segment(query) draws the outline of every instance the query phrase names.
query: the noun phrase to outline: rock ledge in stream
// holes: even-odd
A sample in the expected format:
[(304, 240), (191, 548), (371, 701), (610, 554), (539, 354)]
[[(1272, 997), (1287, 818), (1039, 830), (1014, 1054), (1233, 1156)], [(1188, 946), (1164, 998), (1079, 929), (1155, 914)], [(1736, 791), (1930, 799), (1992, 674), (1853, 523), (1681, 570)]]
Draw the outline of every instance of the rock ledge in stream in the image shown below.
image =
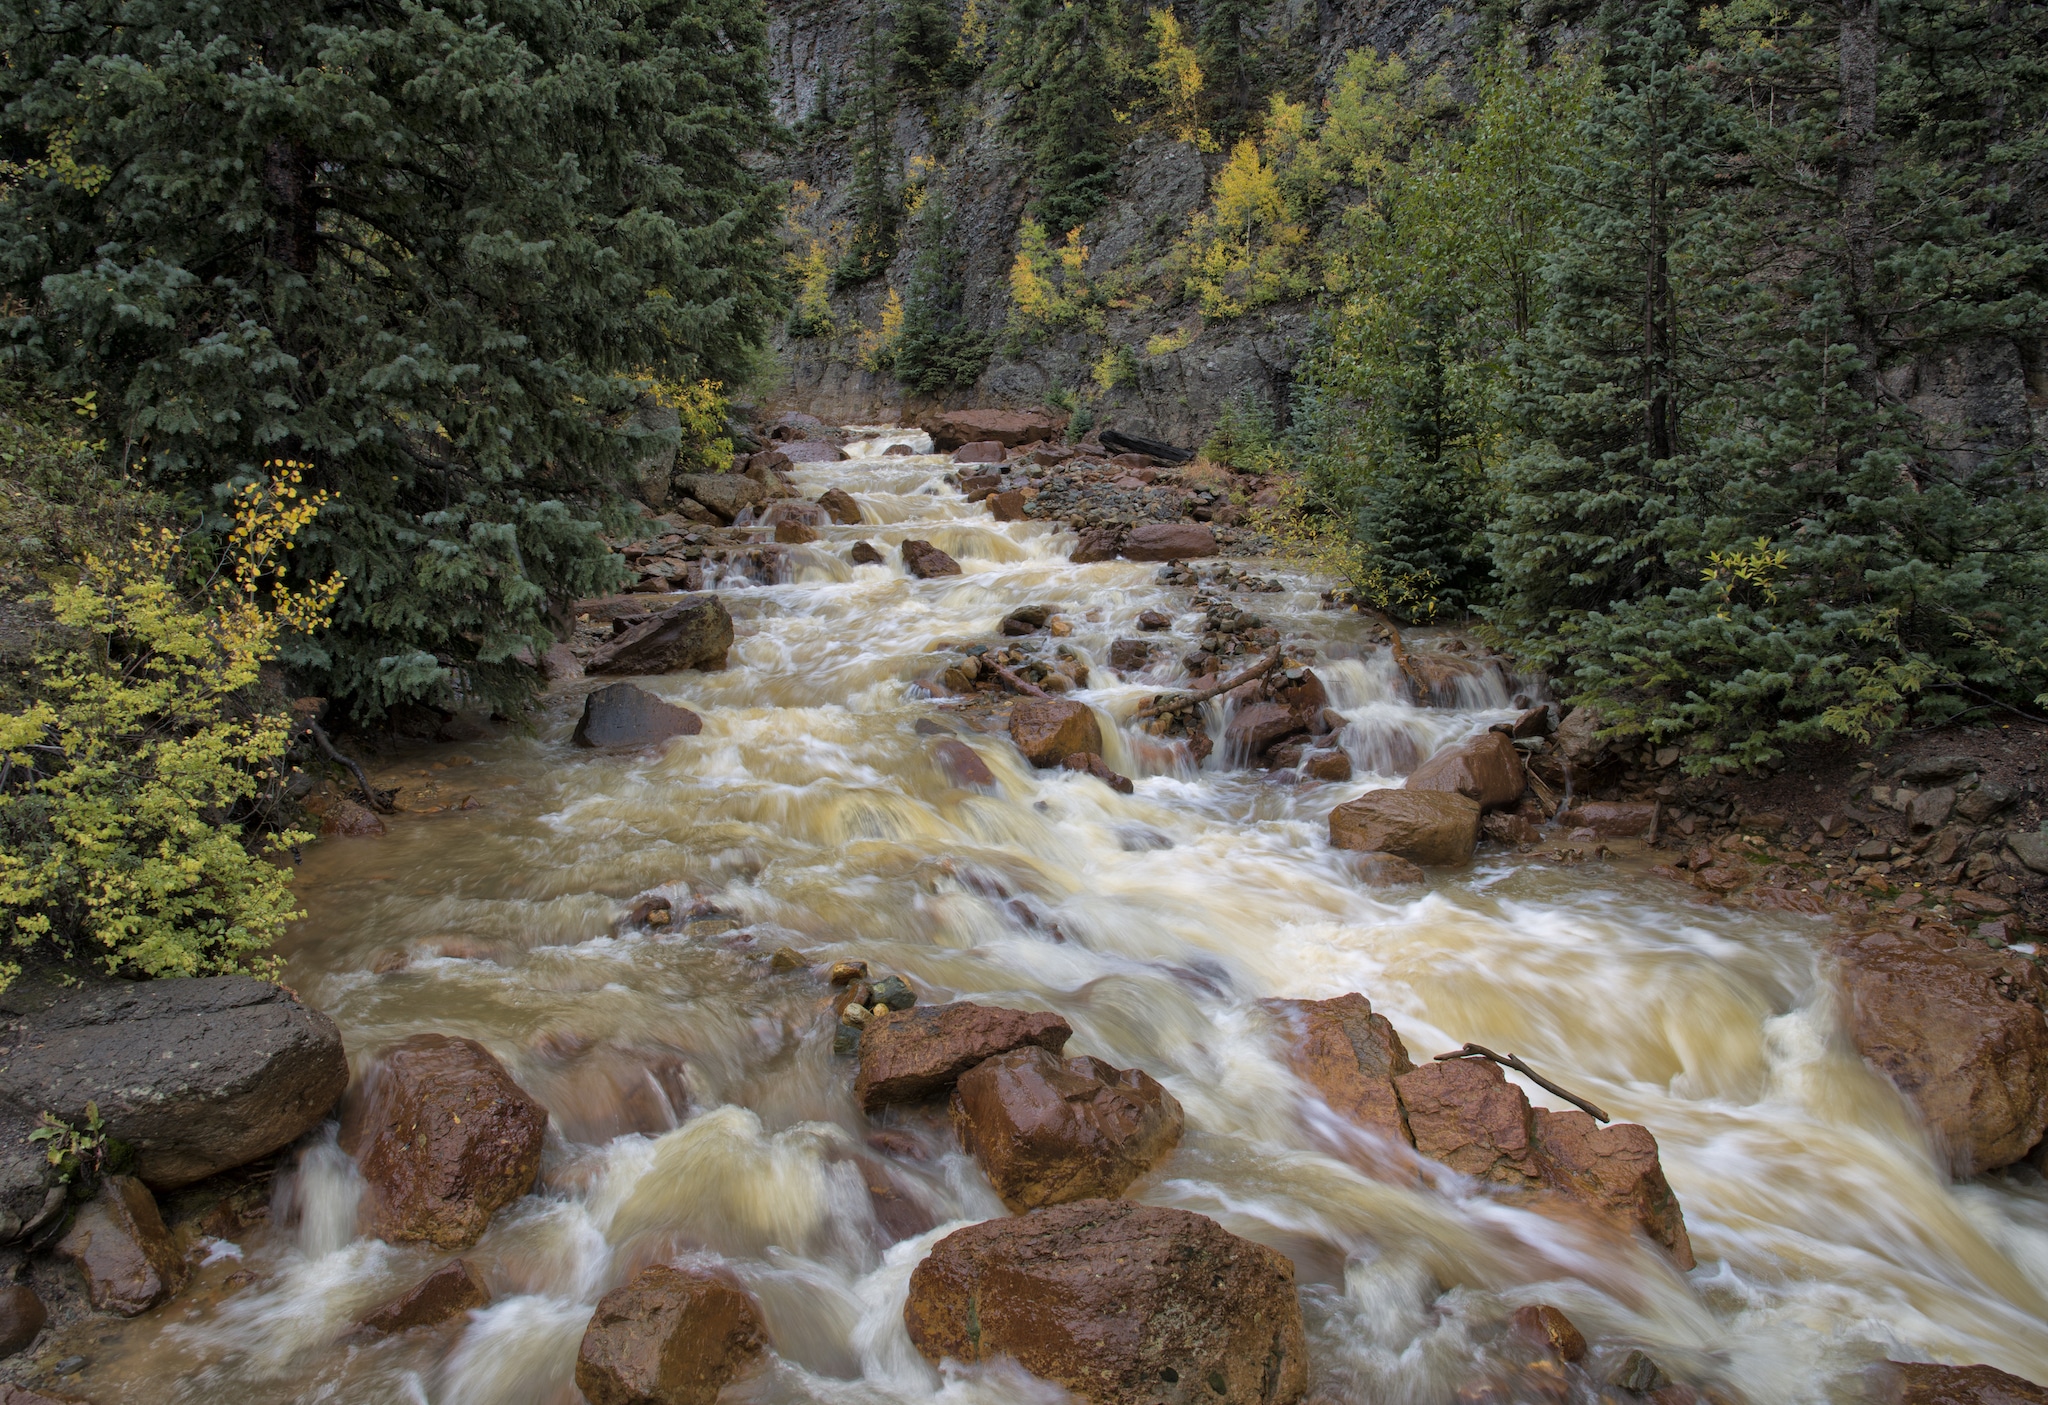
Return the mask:
[(1451, 792), (1466, 796), (1487, 811), (1513, 805), (1519, 800), (1527, 783), (1522, 759), (1508, 737), (1489, 730), (1432, 756), (1405, 779), (1404, 790), (1423, 792)]
[(960, 575), (961, 568), (955, 559), (929, 542), (919, 539), (909, 539), (901, 544), (900, 550), (906, 569), (913, 575), (921, 579)]
[(966, 1227), (941, 1240), (913, 1272), (904, 1317), (912, 1342), (927, 1359), (973, 1363), (1008, 1354), (1027, 1370), (1099, 1405), (1292, 1405), (1306, 1390), (1306, 1347), (1292, 1264), (1276, 1250), (1231, 1235), (1210, 1219), (1186, 1211), (1092, 1199)]
[[(32, 1115), (43, 1110), (76, 1124), (83, 1121), (86, 1102), (96, 1102), (109, 1133), (135, 1148), (139, 1178), (158, 1188), (176, 1188), (257, 1159), (292, 1143), (326, 1118), (348, 1083), (348, 1064), (334, 1022), (273, 984), (237, 975), (111, 983), (61, 1000), (42, 1011), (10, 1017), (0, 1029), (0, 1100)], [(3, 1208), (26, 1219), (23, 1209), (11, 1204)]]
[(367, 1184), (360, 1212), (366, 1232), (391, 1242), (427, 1242), (443, 1249), (466, 1249), (481, 1236), (495, 1211), (526, 1194), (533, 1187), (548, 1119), (547, 1111), (522, 1090), (493, 1056), (474, 1040), (422, 1033), (403, 1041), (372, 1066), (348, 1099), (341, 1127), (341, 1147), (355, 1156)]
[(960, 1076), (951, 1106), (962, 1144), (979, 1160), (1002, 1201), (1014, 1213), (1066, 1202), (1116, 1196), (1166, 1158), (1180, 1142), (1185, 1114), (1173, 1096), (1142, 1070), (1116, 1068), (1099, 1059), (1083, 1057), (1064, 1060), (1040, 1046), (1027, 1046), (984, 1060)]
[(882, 1013), (873, 1017), (863, 1031), (854, 1096), (864, 1111), (873, 1112), (888, 1104), (923, 1101), (950, 1092), (958, 1078), (983, 1060), (1030, 1045), (1057, 1055), (1071, 1036), (1071, 1028), (1061, 1016), (1045, 1012), (1027, 1012), (963, 1002)]
[(582, 1338), (575, 1367), (575, 1384), (590, 1405), (711, 1405), (726, 1384), (761, 1356), (765, 1344), (761, 1321), (753, 1300), (741, 1287), (718, 1274), (656, 1264), (601, 1299)]
[(1413, 1144), (1393, 1080), (1415, 1068), (1400, 1037), (1385, 1017), (1374, 1012), (1364, 996), (1353, 993), (1322, 1001), (1272, 1000), (1263, 1004), (1285, 1023), (1287, 1056), (1294, 1073), (1319, 1091), (1332, 1111), (1397, 1143)]
[(718, 670), (726, 666), (727, 652), (734, 640), (733, 622), (723, 603), (714, 597), (697, 599), (673, 606), (651, 619), (633, 627), (598, 648), (584, 664), (587, 674), (663, 674), (687, 669)]

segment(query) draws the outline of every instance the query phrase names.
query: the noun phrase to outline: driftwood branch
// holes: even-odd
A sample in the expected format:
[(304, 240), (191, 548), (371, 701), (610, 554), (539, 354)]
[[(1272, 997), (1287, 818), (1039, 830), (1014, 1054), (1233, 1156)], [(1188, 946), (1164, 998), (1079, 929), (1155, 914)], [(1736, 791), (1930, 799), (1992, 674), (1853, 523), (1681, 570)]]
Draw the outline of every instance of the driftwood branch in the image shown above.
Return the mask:
[(1028, 696), (1040, 699), (1051, 699), (1051, 694), (1026, 680), (1004, 665), (999, 664), (984, 656), (981, 661), (983, 665), (993, 671), (998, 678), (1012, 689)]
[(372, 788), (362, 766), (352, 758), (339, 751), (316, 721), (309, 718), (305, 724), (309, 733), (329, 758), (347, 767), (354, 775), (367, 805), (374, 810), (391, 814), (392, 806), (388, 797)]
[(1212, 684), (1193, 690), (1158, 694), (1148, 701), (1145, 707), (1156, 714), (1162, 701), (1170, 701), (1178, 709), (1201, 704), (1262, 677), (1280, 665), (1282, 658), (1281, 650), (1275, 649), (1238, 672)]
[(1538, 1074), (1518, 1057), (1512, 1054), (1502, 1055), (1475, 1043), (1468, 1042), (1459, 1050), (1435, 1056), (1435, 1061), (1445, 1061), (1469, 1058), (1483, 1058), (1518, 1072), (1549, 1092), (1569, 1102), (1604, 1124), (1612, 1120), (1600, 1107), (1569, 1092)]

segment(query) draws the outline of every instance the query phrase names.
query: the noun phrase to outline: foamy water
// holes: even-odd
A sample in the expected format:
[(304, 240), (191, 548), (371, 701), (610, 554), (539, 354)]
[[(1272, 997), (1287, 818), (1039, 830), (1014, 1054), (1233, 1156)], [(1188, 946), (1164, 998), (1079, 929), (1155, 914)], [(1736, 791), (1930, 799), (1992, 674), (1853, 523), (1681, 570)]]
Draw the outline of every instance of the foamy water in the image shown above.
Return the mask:
[[(1149, 564), (1068, 564), (1071, 536), (1037, 523), (998, 524), (943, 483), (943, 458), (881, 458), (882, 434), (794, 475), (806, 495), (845, 486), (868, 520), (792, 549), (792, 583), (724, 591), (739, 633), (728, 671), (638, 680), (706, 722), (657, 754), (590, 754), (568, 744), (585, 684), (562, 689), (527, 737), (421, 753), (389, 774), (481, 801), (480, 810), (397, 817), (384, 839), (328, 841), (308, 852), (287, 979), (339, 1022), (354, 1058), (422, 1029), (480, 1039), (554, 1115), (539, 1191), (503, 1212), (471, 1253), (497, 1297), (463, 1323), (374, 1342), (349, 1338), (348, 1325), (446, 1257), (354, 1237), (355, 1175), (328, 1135), (279, 1181), (277, 1222), (207, 1268), (186, 1298), (105, 1336), (76, 1388), (98, 1400), (569, 1405), (576, 1345), (595, 1299), (651, 1261), (724, 1263), (762, 1300), (775, 1357), (727, 1400), (1039, 1405), (1060, 1393), (1007, 1367), (941, 1373), (912, 1350), (900, 1318), (911, 1268), (940, 1236), (1004, 1210), (938, 1120), (892, 1114), (924, 1159), (877, 1152), (813, 984), (767, 971), (777, 945), (905, 975), (928, 1001), (962, 997), (1061, 1012), (1076, 1029), (1069, 1050), (1147, 1069), (1187, 1108), (1184, 1146), (1135, 1197), (1198, 1211), (1295, 1259), (1310, 1336), (1314, 1395), (1349, 1402), (1447, 1402), (1480, 1375), (1506, 1313), (1534, 1300), (1564, 1307), (1601, 1352), (1643, 1346), (1677, 1378), (1731, 1387), (1759, 1405), (1853, 1398), (1860, 1370), (1883, 1357), (1976, 1361), (2048, 1380), (2048, 1194), (2032, 1172), (1951, 1186), (1902, 1100), (1853, 1055), (1816, 956), (1814, 919), (1700, 907), (1678, 886), (1619, 865), (1481, 862), (1406, 892), (1361, 888), (1326, 845), (1330, 808), (1394, 777), (1372, 772), (1410, 744), (1424, 752), (1508, 715), (1505, 694), (1462, 712), (1410, 708), (1355, 618), (1317, 610), (1317, 581), (1264, 565), (1288, 586), (1239, 603), (1314, 643), (1359, 779), (1287, 786), (1257, 773), (1174, 768), (1152, 738), (1105, 727), (1108, 762), (1138, 779), (1128, 798), (1081, 774), (1030, 770), (1004, 738), (962, 731), (997, 776), (992, 795), (953, 788), (913, 723), (945, 712), (914, 694), (939, 642), (986, 640), (1013, 607), (1054, 604), (1075, 629), (1063, 642), (1099, 666), (1081, 698), (1115, 723), (1153, 688), (1116, 682), (1102, 661), (1145, 608), (1194, 619)], [(1257, 1000), (1358, 990), (1392, 1018), (1418, 1060), (1471, 1039), (1513, 1050), (1659, 1140), (1701, 1267), (1681, 1276), (1652, 1248), (1456, 1179), (1380, 1179), (1279, 1060)], [(612, 934), (625, 900), (649, 890), (710, 900), (733, 919), (669, 933)], [(961, 561), (959, 578), (914, 581), (895, 551), (910, 536), (928, 539)], [(860, 538), (882, 547), (888, 565), (853, 567), (846, 552)], [(237, 1267), (259, 1276), (231, 1293), (220, 1282)]]

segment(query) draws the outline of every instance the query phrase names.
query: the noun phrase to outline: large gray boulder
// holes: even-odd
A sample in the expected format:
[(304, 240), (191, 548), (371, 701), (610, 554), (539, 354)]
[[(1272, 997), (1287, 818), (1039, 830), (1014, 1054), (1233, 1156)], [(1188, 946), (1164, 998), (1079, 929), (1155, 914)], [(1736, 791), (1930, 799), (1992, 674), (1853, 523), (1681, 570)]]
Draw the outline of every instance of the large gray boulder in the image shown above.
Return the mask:
[(671, 479), (671, 489), (675, 494), (692, 499), (713, 513), (722, 523), (730, 524), (741, 511), (768, 499), (769, 491), (763, 484), (741, 473), (720, 474), (678, 474)]
[[(113, 983), (92, 987), (32, 1013), (9, 1013), (0, 1028), (0, 1140), (16, 1121), (31, 1123), (41, 1111), (82, 1126), (87, 1102), (96, 1103), (109, 1135), (134, 1147), (138, 1177), (157, 1190), (176, 1188), (262, 1157), (291, 1144), (325, 1118), (348, 1085), (349, 1072), (340, 1034), (328, 1016), (303, 1004), (276, 984), (237, 975)], [(34, 1209), (14, 1201), (41, 1197), (14, 1174), (12, 1145), (0, 1157), (0, 1212), (27, 1219)]]
[(726, 667), (727, 651), (734, 639), (733, 621), (722, 603), (714, 597), (702, 597), (677, 605), (611, 639), (584, 662), (589, 675), (660, 674), (690, 669), (715, 670)]

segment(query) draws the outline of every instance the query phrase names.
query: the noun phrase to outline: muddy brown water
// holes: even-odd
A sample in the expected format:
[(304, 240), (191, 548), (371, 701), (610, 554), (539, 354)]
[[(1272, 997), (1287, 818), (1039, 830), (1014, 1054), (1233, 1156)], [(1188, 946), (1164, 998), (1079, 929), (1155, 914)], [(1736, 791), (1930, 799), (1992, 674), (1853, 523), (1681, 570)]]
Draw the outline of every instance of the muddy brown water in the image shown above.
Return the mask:
[[(1187, 1108), (1184, 1146), (1135, 1196), (1204, 1213), (1294, 1257), (1311, 1341), (1313, 1396), (1344, 1402), (1448, 1402), (1483, 1373), (1506, 1314), (1529, 1301), (1562, 1306), (1604, 1355), (1644, 1347), (1677, 1378), (1732, 1387), (1757, 1405), (1859, 1399), (1865, 1367), (1884, 1357), (1980, 1362), (2048, 1381), (2048, 1191), (2032, 1172), (1951, 1185), (1905, 1105), (1850, 1049), (1817, 956), (1815, 919), (1704, 908), (1639, 864), (1482, 861), (1411, 891), (1363, 889), (1327, 845), (1325, 816), (1410, 745), (1431, 748), (1507, 716), (1505, 695), (1424, 712), (1395, 699), (1387, 660), (1357, 649), (1358, 622), (1317, 609), (1316, 582), (1273, 566), (1286, 591), (1243, 596), (1242, 605), (1315, 642), (1359, 777), (1341, 786), (1181, 768), (1131, 730), (1109, 732), (1109, 763), (1139, 780), (1129, 798), (1082, 774), (1029, 771), (1004, 738), (961, 729), (997, 776), (993, 794), (953, 788), (914, 724), (945, 712), (912, 690), (939, 640), (985, 640), (1012, 607), (1053, 603), (1076, 628), (1066, 643), (1098, 664), (1148, 607), (1194, 620), (1150, 564), (1069, 565), (1071, 536), (1037, 523), (997, 524), (944, 483), (941, 457), (881, 458), (881, 434), (852, 445), (853, 462), (797, 469), (805, 494), (847, 486), (869, 519), (796, 549), (793, 583), (726, 591), (739, 635), (728, 671), (640, 680), (705, 717), (704, 731), (653, 754), (591, 755), (568, 744), (584, 684), (560, 689), (532, 735), (403, 758), (386, 771), (414, 807), (382, 839), (326, 841), (307, 852), (287, 979), (339, 1022), (354, 1059), (416, 1030), (464, 1034), (487, 1044), (554, 1116), (540, 1189), (500, 1215), (471, 1256), (493, 1284), (493, 1305), (445, 1328), (363, 1342), (348, 1327), (445, 1258), (356, 1236), (354, 1170), (327, 1133), (279, 1174), (269, 1226), (199, 1247), (209, 1260), (186, 1295), (143, 1319), (73, 1332), (87, 1367), (57, 1385), (98, 1402), (572, 1405), (575, 1349), (596, 1298), (650, 1260), (680, 1256), (727, 1263), (762, 1300), (775, 1350), (771, 1369), (728, 1390), (726, 1402), (1040, 1402), (1059, 1393), (1010, 1369), (933, 1369), (911, 1348), (900, 1318), (910, 1270), (939, 1236), (1004, 1210), (937, 1118), (895, 1115), (887, 1149), (853, 1105), (815, 983), (767, 972), (766, 953), (783, 944), (905, 975), (923, 994), (1058, 1010), (1077, 1031), (1069, 1050), (1149, 1069)], [(1391, 1017), (1418, 1060), (1471, 1039), (1514, 1052), (1657, 1137), (1701, 1264), (1682, 1276), (1649, 1247), (1455, 1181), (1375, 1180), (1278, 1059), (1256, 1001), (1358, 991)], [(615, 935), (624, 900), (651, 889), (722, 911), (664, 932)], [(960, 559), (961, 577), (919, 582), (902, 573), (895, 547), (916, 535)], [(1149, 688), (1099, 670), (1083, 697), (1107, 720), (1126, 718)], [(851, 567), (846, 552), (863, 537), (883, 546), (888, 565)]]

